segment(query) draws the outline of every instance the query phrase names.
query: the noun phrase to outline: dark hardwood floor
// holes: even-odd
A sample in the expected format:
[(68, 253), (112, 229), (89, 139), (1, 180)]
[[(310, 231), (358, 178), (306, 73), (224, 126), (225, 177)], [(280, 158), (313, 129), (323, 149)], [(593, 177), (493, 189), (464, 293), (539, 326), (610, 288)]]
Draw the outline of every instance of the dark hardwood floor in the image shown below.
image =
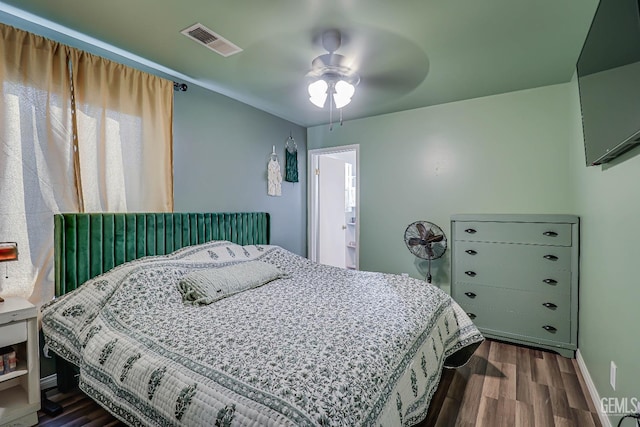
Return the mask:
[(517, 346), (487, 339), (477, 350), (467, 365), (454, 371), (446, 370), (424, 426), (475, 426), (479, 427), (518, 426), (571, 426), (580, 427), (601, 426), (597, 412), (575, 359), (567, 359), (555, 353)]
[[(573, 426), (578, 427), (601, 426), (597, 413), (575, 360), (565, 358), (554, 353), (487, 340), (478, 349), (467, 365), (457, 370), (445, 370), (438, 392), (434, 398), (427, 419), (419, 426), (475, 426), (479, 427), (518, 426), (542, 427), (547, 426)], [(64, 408), (64, 413), (53, 418), (39, 412), (39, 426), (124, 426), (79, 390), (64, 395), (53, 390), (48, 393), (50, 400), (60, 403)]]
[(63, 412), (54, 418), (46, 414), (41, 410), (38, 414), (39, 421), (38, 426), (59, 427), (57, 426), (76, 427), (82, 426), (91, 427), (104, 427), (125, 426), (125, 424), (116, 419), (81, 391), (77, 389), (69, 393), (61, 393), (56, 390), (53, 390), (47, 393), (48, 398), (53, 401), (63, 406)]

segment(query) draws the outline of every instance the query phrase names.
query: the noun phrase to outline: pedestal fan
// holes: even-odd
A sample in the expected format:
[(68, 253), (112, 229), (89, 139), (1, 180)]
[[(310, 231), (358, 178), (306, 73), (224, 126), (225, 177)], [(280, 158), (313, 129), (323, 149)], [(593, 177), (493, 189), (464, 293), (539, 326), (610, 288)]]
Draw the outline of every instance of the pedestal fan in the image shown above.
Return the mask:
[(404, 235), (405, 243), (412, 254), (428, 261), (428, 270), (426, 278), (427, 282), (431, 283), (432, 279), (431, 270), (431, 261), (439, 258), (446, 252), (447, 246), (447, 240), (445, 234), (439, 226), (427, 221), (417, 221), (410, 224), (406, 229)]

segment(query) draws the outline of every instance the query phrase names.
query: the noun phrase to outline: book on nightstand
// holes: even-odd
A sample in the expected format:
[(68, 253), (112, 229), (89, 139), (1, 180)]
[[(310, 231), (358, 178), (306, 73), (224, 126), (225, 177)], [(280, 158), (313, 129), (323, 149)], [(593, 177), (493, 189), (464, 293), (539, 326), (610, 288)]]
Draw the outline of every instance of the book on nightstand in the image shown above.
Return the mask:
[(16, 370), (17, 362), (16, 356), (16, 352), (14, 348), (10, 346), (0, 348), (0, 374), (7, 374)]

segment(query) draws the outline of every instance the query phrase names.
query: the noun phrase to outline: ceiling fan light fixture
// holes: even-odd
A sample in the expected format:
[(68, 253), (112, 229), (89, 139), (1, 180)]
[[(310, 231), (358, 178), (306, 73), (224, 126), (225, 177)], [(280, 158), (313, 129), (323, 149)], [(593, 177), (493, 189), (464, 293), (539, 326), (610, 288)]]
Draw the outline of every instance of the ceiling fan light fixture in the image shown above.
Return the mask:
[(328, 107), (330, 128), (332, 130), (333, 116), (333, 109), (339, 110), (340, 116), (340, 124), (342, 124), (342, 108), (349, 104), (355, 93), (355, 87), (360, 81), (360, 76), (352, 67), (352, 62), (343, 55), (335, 53), (341, 43), (341, 33), (337, 30), (327, 30), (322, 36), (323, 46), (328, 52), (313, 59), (311, 70), (307, 73), (306, 78), (308, 83), (309, 101), (320, 108)]
[(347, 105), (351, 102), (351, 99), (355, 92), (355, 87), (351, 84), (344, 80), (339, 80), (335, 85), (335, 90), (333, 94), (333, 98), (335, 103), (336, 108), (340, 109)]
[(360, 81), (358, 74), (352, 71), (347, 71), (343, 69), (337, 70), (330, 67), (325, 67), (321, 70), (316, 69), (306, 75), (309, 80), (308, 90), (311, 102), (320, 108), (326, 107), (325, 102), (328, 95), (332, 95), (333, 101), (330, 106), (340, 109), (349, 104), (355, 92), (355, 87)]
[(319, 108), (323, 108), (325, 104), (327, 97), (328, 84), (324, 80), (320, 79), (308, 85), (308, 90), (310, 97), (310, 101)]

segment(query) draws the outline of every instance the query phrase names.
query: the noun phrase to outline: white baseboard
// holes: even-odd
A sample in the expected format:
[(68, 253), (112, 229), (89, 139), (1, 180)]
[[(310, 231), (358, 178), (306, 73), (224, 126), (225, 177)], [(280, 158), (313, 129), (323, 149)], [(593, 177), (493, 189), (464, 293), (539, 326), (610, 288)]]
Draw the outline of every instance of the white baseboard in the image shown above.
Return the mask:
[(57, 374), (52, 374), (48, 376), (40, 379), (40, 389), (43, 390), (49, 389), (53, 388), (57, 386)]
[(588, 389), (590, 396), (597, 411), (598, 415), (603, 427), (613, 427), (609, 418), (602, 410), (601, 399), (584, 361), (584, 360), (579, 349), (576, 352), (576, 360), (583, 377)]

